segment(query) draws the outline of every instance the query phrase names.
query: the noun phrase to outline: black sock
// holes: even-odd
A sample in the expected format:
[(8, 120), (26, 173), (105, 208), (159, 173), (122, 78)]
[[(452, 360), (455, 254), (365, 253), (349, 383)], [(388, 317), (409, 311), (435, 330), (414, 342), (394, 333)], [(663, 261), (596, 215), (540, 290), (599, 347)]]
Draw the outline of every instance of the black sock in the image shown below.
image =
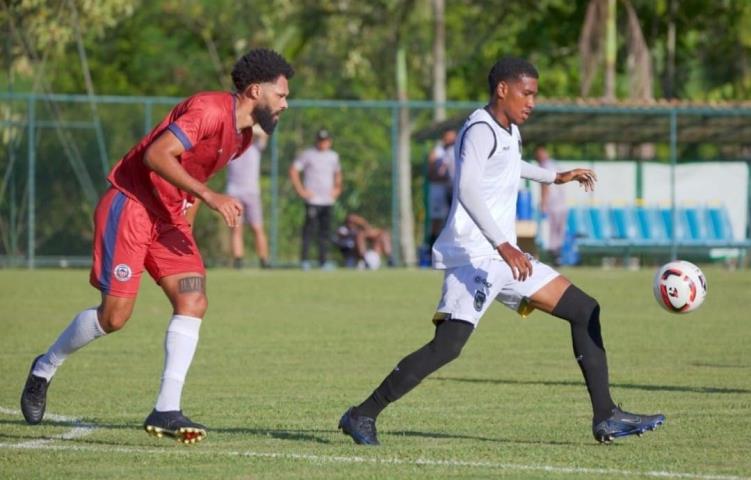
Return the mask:
[(387, 405), (397, 400), (415, 387), (426, 377), (444, 365), (457, 358), (475, 327), (471, 323), (459, 320), (444, 320), (436, 328), (434, 338), (430, 342), (401, 360), (396, 367), (383, 381), (363, 403), (356, 407), (355, 411), (357, 415), (376, 418)]
[(552, 312), (553, 315), (566, 320), (571, 324), (571, 331), (574, 353), (585, 380), (592, 404), (594, 421), (599, 422), (609, 417), (615, 405), (610, 395), (606, 354), (601, 334), (599, 317), (600, 307), (598, 303), (574, 285), (570, 285), (566, 290)]

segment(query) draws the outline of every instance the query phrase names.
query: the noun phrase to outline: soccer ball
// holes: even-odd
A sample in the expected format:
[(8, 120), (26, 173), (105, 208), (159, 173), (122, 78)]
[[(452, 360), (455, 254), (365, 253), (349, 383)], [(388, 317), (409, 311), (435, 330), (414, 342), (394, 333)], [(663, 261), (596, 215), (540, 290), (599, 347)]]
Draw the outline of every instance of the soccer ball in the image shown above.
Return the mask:
[(655, 275), (653, 286), (653, 292), (658, 304), (671, 313), (687, 313), (697, 309), (704, 301), (707, 291), (707, 285), (705, 277), (700, 268), (690, 262), (677, 260), (670, 262), (662, 266)]

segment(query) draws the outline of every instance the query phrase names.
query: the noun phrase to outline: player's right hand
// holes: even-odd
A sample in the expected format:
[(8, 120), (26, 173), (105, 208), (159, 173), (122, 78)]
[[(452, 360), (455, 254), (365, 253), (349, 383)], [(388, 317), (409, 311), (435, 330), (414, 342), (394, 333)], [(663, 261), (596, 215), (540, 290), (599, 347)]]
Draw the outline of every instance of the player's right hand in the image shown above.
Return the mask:
[(532, 275), (532, 265), (526, 255), (508, 242), (504, 242), (496, 248), (498, 252), (503, 259), (509, 266), (515, 280), (524, 281), (530, 276)]
[(203, 194), (203, 200), (208, 206), (222, 215), (226, 223), (230, 227), (235, 227), (239, 225), (241, 216), (243, 212), (243, 205), (236, 198), (226, 195), (213, 192), (208, 194)]

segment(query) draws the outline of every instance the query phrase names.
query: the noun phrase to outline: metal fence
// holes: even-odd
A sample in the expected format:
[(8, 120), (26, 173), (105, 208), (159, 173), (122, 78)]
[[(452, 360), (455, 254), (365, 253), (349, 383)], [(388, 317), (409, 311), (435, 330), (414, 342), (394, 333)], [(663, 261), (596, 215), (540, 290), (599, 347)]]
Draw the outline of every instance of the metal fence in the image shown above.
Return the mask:
[[(106, 175), (110, 168), (181, 99), (160, 97), (11, 94), (0, 94), (0, 264), (7, 266), (88, 265), (90, 260), (93, 209), (100, 194), (107, 188)], [(411, 145), (412, 185), (416, 244), (423, 242), (425, 218), (423, 175), (426, 156), (435, 139), (430, 134), (434, 102), (292, 100), (262, 158), (262, 195), (272, 260), (277, 265), (295, 263), (299, 256), (304, 207), (288, 180), (287, 171), (297, 152), (312, 144), (315, 132), (323, 126), (333, 133), (334, 148), (341, 156), (345, 189), (335, 208), (335, 221), (341, 221), (348, 210), (359, 213), (378, 226), (390, 228), (396, 246), (399, 235), (397, 145), (400, 107), (410, 109), (410, 129), (424, 133), (415, 137)], [(541, 129), (546, 118), (553, 129), (589, 121), (593, 129), (603, 120), (590, 120), (598, 112), (613, 119), (633, 118), (644, 111), (627, 108), (603, 109), (545, 104), (538, 106), (541, 122), (522, 129), (527, 143), (545, 140), (559, 143), (569, 159), (600, 159), (603, 139), (547, 138)], [(651, 138), (658, 146), (658, 157), (674, 164), (679, 160), (679, 131), (681, 119), (702, 116), (735, 118), (741, 115), (747, 128), (751, 110), (714, 110), (710, 112), (666, 107), (648, 114), (665, 119)], [(202, 208), (194, 230), (208, 266), (228, 264), (228, 231), (217, 215)], [(458, 119), (481, 104), (473, 102), (447, 102), (448, 116)], [(724, 151), (720, 148), (688, 151), (690, 155), (721, 159)], [(223, 190), (224, 172), (209, 181), (216, 190)]]

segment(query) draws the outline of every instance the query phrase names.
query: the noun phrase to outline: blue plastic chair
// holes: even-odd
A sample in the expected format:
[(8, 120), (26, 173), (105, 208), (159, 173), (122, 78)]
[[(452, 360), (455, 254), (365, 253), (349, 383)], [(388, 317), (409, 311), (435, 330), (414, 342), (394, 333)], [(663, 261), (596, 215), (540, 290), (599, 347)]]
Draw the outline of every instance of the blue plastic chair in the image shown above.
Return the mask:
[(707, 232), (700, 218), (700, 208), (695, 207), (680, 208), (681, 221), (683, 222), (686, 235), (686, 240), (693, 243), (699, 243), (708, 240)]
[(610, 207), (608, 213), (608, 217), (610, 221), (610, 228), (611, 238), (615, 239), (628, 240), (632, 239), (632, 234), (627, 216), (627, 210), (623, 207)]
[(603, 242), (611, 237), (607, 223), (603, 217), (604, 217), (602, 210), (597, 207), (586, 207), (586, 215), (589, 238), (596, 241)]
[(709, 207), (704, 210), (704, 220), (707, 232), (708, 232), (708, 237), (714, 240), (725, 241), (730, 241), (734, 240), (732, 229), (727, 211), (728, 210), (724, 207)]
[(644, 244), (657, 241), (657, 233), (654, 231), (655, 227), (650, 217), (649, 210), (640, 206), (638, 206), (631, 209), (631, 215), (634, 227), (634, 236), (637, 241)]

